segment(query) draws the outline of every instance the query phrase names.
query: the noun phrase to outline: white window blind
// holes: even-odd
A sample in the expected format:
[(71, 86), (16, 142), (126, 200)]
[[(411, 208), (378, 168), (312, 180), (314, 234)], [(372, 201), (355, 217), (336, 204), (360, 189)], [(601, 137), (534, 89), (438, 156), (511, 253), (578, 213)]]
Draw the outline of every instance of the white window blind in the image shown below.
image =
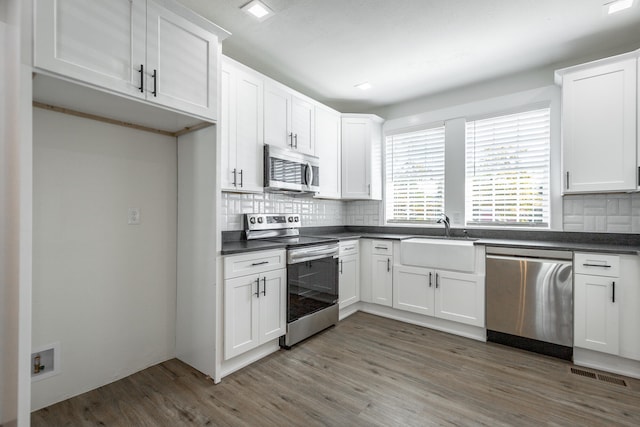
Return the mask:
[(550, 215), (550, 109), (546, 108), (514, 114), (467, 122), (466, 127), (466, 200), (465, 215), (467, 224), (490, 225), (531, 226), (548, 227)]
[(404, 223), (413, 222), (435, 222), (444, 209), (444, 153), (445, 133), (444, 126), (388, 136), (386, 140), (386, 222)]

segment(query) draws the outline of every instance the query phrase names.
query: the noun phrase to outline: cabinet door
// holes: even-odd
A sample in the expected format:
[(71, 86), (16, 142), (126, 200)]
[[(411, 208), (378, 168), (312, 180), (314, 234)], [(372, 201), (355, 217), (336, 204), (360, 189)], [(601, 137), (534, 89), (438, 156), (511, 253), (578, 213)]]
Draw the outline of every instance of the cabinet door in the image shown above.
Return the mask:
[(633, 190), (637, 189), (636, 180), (636, 102), (637, 96), (636, 59), (628, 59), (617, 63), (598, 66), (590, 69), (566, 74), (563, 78), (562, 96), (563, 100), (562, 113), (564, 188), (565, 193), (580, 192)]
[(108, 1), (94, 0), (37, 0), (35, 7), (35, 45), (34, 66), (39, 68), (118, 92), (143, 98), (145, 93), (141, 91), (142, 75), (139, 71), (145, 63), (146, 23), (146, 0), (112, 0)]
[(290, 94), (283, 89), (272, 84), (266, 83), (264, 90), (264, 143), (281, 147), (291, 149), (293, 145), (290, 128), (290, 119), (291, 99)]
[(221, 176), (221, 186), (222, 190), (236, 190), (237, 185), (236, 130), (235, 124), (236, 122), (236, 103), (237, 97), (236, 93), (235, 76), (232, 68), (223, 62), (221, 69), (221, 107), (219, 124), (220, 124), (222, 171)]
[(311, 155), (315, 155), (314, 142), (314, 108), (312, 104), (299, 98), (292, 96), (291, 101), (291, 131), (293, 134), (293, 149), (300, 152)]
[(341, 257), (339, 263), (339, 308), (341, 309), (359, 301), (360, 300), (359, 293), (359, 255), (355, 254)]
[(363, 119), (342, 119), (342, 197), (348, 199), (366, 199), (370, 197), (370, 180), (369, 176), (370, 172), (370, 145), (368, 142), (370, 138), (370, 131), (368, 121)]
[(259, 313), (258, 304), (259, 300), (257, 294), (261, 276), (251, 275), (225, 280), (224, 289), (224, 353), (225, 359), (229, 359), (259, 345), (260, 341), (259, 328)]
[(278, 338), (286, 333), (286, 268), (265, 273), (261, 275), (260, 284), (260, 293), (258, 298), (260, 307), (259, 323), (260, 333), (260, 343), (264, 343), (271, 340)]
[(341, 130), (341, 119), (339, 113), (330, 111), (320, 107), (315, 107), (315, 150), (320, 162), (320, 172), (319, 183), (320, 189), (317, 197), (326, 198), (340, 198), (341, 194), (341, 140), (340, 136)]
[(392, 297), (393, 293), (392, 284), (392, 268), (393, 262), (392, 257), (383, 255), (372, 255), (373, 266), (371, 284), (372, 282), (372, 302), (378, 304), (388, 306), (392, 306)]
[(604, 277), (576, 274), (574, 286), (574, 346), (617, 355), (619, 352), (619, 301), (615, 297), (615, 283), (617, 279)]
[(176, 14), (161, 7), (152, 0), (147, 1), (147, 79), (146, 79), (147, 100), (212, 120), (217, 120), (216, 100), (218, 39), (215, 35)]
[(263, 186), (263, 81), (260, 76), (236, 69), (236, 117), (235, 130), (236, 138), (235, 142), (237, 163), (236, 188), (240, 190), (262, 192)]
[(471, 325), (484, 327), (485, 323), (484, 277), (473, 274), (460, 273), (441, 270), (435, 270), (435, 309), (436, 317)]
[(393, 307), (397, 309), (408, 311), (431, 316), (434, 316), (434, 290), (435, 272), (430, 269), (398, 265), (400, 266), (394, 266), (393, 281)]

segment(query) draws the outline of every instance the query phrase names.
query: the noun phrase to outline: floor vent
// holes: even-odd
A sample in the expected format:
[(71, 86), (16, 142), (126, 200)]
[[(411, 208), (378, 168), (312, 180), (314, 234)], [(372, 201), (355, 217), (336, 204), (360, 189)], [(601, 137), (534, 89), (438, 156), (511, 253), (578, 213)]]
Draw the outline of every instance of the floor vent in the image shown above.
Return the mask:
[(627, 385), (626, 381), (620, 378), (607, 375), (600, 374), (582, 369), (575, 368), (571, 368), (571, 373), (585, 377), (595, 379), (613, 384), (622, 386), (626, 387)]
[(626, 381), (620, 378), (610, 376), (598, 374), (598, 379), (602, 381), (608, 382), (613, 384), (622, 386), (626, 387), (627, 386)]
[(571, 368), (571, 372), (574, 374), (590, 378), (595, 379), (597, 379), (597, 375), (595, 373), (588, 371), (580, 369), (575, 368)]

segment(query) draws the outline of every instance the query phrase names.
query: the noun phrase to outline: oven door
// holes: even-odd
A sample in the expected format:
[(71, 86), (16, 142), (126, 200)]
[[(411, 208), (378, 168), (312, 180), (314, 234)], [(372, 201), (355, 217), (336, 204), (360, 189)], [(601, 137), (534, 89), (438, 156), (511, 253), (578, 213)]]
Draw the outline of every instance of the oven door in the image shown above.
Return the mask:
[[(337, 303), (338, 299), (338, 251), (337, 247), (329, 249), (324, 249), (325, 254), (319, 254), (315, 256), (301, 254), (297, 257), (289, 252), (289, 263), (287, 267), (288, 307), (287, 322), (290, 323), (305, 316), (319, 311)], [(320, 247), (317, 252), (324, 252)], [(325, 252), (330, 252), (329, 256)]]

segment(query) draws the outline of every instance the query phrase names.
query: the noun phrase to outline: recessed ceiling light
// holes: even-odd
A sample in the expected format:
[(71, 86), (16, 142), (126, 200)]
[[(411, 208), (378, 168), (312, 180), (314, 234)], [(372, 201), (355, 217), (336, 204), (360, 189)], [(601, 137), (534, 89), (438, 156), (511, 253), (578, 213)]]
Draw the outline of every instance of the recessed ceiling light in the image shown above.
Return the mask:
[(260, 21), (264, 20), (273, 15), (274, 12), (265, 4), (259, 0), (254, 0), (241, 7), (241, 10), (249, 14)]
[(373, 86), (368, 82), (365, 82), (355, 85), (355, 87), (361, 90), (367, 90), (371, 88)]
[(604, 4), (608, 14), (613, 14), (626, 9), (630, 8), (633, 4), (635, 0), (615, 0)]

